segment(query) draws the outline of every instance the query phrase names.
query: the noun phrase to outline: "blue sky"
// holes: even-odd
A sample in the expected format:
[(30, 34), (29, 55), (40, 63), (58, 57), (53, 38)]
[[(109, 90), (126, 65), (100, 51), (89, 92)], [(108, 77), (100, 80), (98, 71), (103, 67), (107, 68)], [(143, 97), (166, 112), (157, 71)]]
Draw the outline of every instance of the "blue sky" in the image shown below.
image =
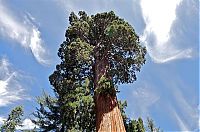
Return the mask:
[(120, 91), (117, 98), (128, 101), (127, 114), (133, 118), (143, 117), (144, 118), (149, 117), (153, 118), (157, 126), (159, 126), (165, 131), (197, 131), (199, 126), (199, 32), (199, 0), (129, 0), (125, 1), (119, 0), (87, 0), (83, 1), (79, 0), (16, 0), (0, 0), (0, 124), (12, 108), (18, 105), (23, 105), (25, 109), (24, 124), (28, 129), (33, 126), (29, 119), (36, 106), (35, 98), (41, 95), (43, 90), (53, 94), (47, 78), (53, 71), (59, 60), (57, 56), (57, 50), (64, 39), (64, 34), (68, 24), (68, 17), (71, 10), (76, 13), (80, 10), (86, 11), (89, 15), (112, 10), (119, 16), (123, 18), (133, 26), (140, 37), (141, 44), (146, 46), (148, 51), (146, 64), (142, 68), (141, 72), (137, 74), (138, 78), (136, 82), (132, 84), (119, 85)]

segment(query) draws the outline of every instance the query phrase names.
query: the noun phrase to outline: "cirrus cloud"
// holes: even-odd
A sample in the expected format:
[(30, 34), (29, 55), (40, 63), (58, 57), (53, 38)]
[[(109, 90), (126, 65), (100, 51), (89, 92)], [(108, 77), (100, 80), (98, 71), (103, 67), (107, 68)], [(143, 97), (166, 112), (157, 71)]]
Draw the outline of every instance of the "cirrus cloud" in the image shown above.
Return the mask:
[(12, 40), (15, 41), (23, 47), (30, 50), (37, 61), (42, 64), (49, 64), (48, 53), (45, 48), (43, 40), (41, 38), (39, 29), (35, 26), (33, 21), (34, 18), (29, 14), (25, 13), (27, 14), (23, 17), (19, 16), (15, 17), (17, 16), (7, 8), (4, 3), (0, 0), (0, 35), (4, 37)]
[(19, 100), (24, 100), (26, 97), (22, 94), (24, 91), (24, 89), (21, 83), (20, 84), (20, 79), (22, 75), (18, 71), (14, 70), (13, 69), (11, 65), (8, 60), (4, 57), (5, 58), (0, 59), (0, 107), (5, 106)]

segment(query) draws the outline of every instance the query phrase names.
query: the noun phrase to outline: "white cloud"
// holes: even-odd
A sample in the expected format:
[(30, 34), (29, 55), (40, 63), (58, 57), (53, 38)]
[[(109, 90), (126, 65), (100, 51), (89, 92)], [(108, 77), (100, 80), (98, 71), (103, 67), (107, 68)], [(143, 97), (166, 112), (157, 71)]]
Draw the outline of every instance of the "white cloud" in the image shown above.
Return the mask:
[[(146, 27), (142, 36), (141, 37), (142, 42), (144, 43), (147, 48), (149, 54), (153, 61), (157, 63), (164, 63), (173, 60), (184, 58), (188, 58), (192, 57), (192, 49), (190, 48), (184, 49), (186, 48), (179, 48), (177, 42), (170, 39), (174, 36), (172, 36), (173, 32), (173, 28), (172, 26), (177, 19), (175, 18), (177, 17), (176, 10), (182, 1), (183, 0), (141, 0), (141, 6), (144, 19), (145, 23), (146, 23)], [(182, 38), (178, 38), (177, 36), (177, 39), (184, 39)], [(179, 25), (181, 24), (180, 22)]]
[(180, 2), (182, 0), (167, 0), (169, 1), (163, 0), (141, 0), (141, 4), (144, 17), (147, 24), (146, 30), (148, 31), (146, 32), (154, 32), (154, 34), (159, 37), (157, 37), (158, 45), (163, 43), (167, 41), (169, 38), (169, 32), (172, 24), (176, 17), (176, 13), (175, 11), (176, 7)]
[(21, 76), (19, 72), (13, 70), (11, 66), (11, 65), (6, 58), (2, 58), (0, 61), (0, 107), (5, 106), (13, 102), (24, 99), (26, 97), (22, 94), (24, 90), (22, 86), (19, 81), (20, 77)]
[(37, 126), (29, 119), (25, 119), (24, 121), (23, 119), (22, 127), (17, 127), (18, 130), (28, 130), (36, 128), (38, 128), (38, 126)]
[(7, 8), (6, 8), (4, 3), (0, 0), (0, 35), (15, 41), (21, 45), (23, 47), (30, 50), (38, 62), (42, 64), (48, 64), (49, 62), (49, 60), (47, 58), (48, 55), (46, 50), (44, 47), (44, 43), (41, 38), (40, 36), (40, 32), (36, 26), (32, 22), (34, 18), (28, 14), (27, 16), (26, 14), (24, 18), (18, 17), (17, 19), (16, 15)]
[[(38, 128), (38, 126), (37, 126), (29, 119), (24, 119), (22, 123), (22, 126), (17, 126), (16, 129), (19, 130), (30, 130), (36, 128)], [(2, 125), (3, 124), (5, 120), (8, 120), (4, 117), (0, 117), (0, 125)]]
[(31, 50), (38, 62), (42, 63), (43, 64), (47, 64), (49, 63), (47, 59), (45, 59), (46, 55), (44, 54), (46, 54), (46, 50), (44, 48), (41, 44), (42, 44), (42, 41), (40, 37), (40, 33), (39, 30), (35, 29), (33, 29), (33, 31), (30, 42), (30, 46), (29, 44)]

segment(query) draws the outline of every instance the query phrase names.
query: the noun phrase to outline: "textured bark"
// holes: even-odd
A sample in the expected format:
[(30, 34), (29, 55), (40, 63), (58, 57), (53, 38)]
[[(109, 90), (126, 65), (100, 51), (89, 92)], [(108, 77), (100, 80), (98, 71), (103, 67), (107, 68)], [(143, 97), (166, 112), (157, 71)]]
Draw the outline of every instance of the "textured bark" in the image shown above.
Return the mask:
[(117, 100), (116, 96), (111, 96), (97, 95), (96, 98), (96, 127), (98, 132), (125, 132), (125, 129), (122, 117), (117, 103)]
[[(117, 98), (115, 94), (111, 96), (112, 95), (108, 95), (100, 94), (96, 93), (95, 96), (96, 114), (96, 128), (97, 132), (125, 132), (125, 129), (123, 121), (120, 110), (118, 105)], [(105, 75), (106, 76), (107, 71), (109, 67), (108, 62), (106, 59), (100, 59), (102, 60), (97, 60), (95, 66), (95, 88), (99, 87), (98, 86), (98, 82), (101, 77), (101, 76)]]

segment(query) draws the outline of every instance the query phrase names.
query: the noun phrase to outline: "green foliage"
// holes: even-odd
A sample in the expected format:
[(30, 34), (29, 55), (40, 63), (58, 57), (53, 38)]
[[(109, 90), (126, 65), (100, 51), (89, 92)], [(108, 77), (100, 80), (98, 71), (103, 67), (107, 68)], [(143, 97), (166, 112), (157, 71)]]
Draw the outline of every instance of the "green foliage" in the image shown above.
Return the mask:
[(94, 103), (93, 98), (90, 94), (90, 89), (88, 88), (90, 85), (89, 79), (85, 79), (85, 80), (82, 86), (78, 87), (72, 91), (69, 91), (69, 93), (65, 95), (54, 98), (46, 94), (44, 94), (42, 98), (38, 98), (38, 103), (39, 101), (40, 106), (34, 114), (34, 115), (37, 119), (32, 121), (37, 125), (40, 126), (41, 131), (58, 131), (56, 132), (65, 131), (86, 131), (91, 132), (95, 130)]
[(22, 122), (23, 110), (22, 106), (17, 106), (19, 107), (15, 107), (8, 116), (7, 121), (6, 119), (0, 129), (0, 131), (5, 132), (13, 132), (15, 131), (17, 126), (21, 126)]
[(147, 126), (146, 130), (149, 132), (162, 132), (162, 130), (160, 130), (159, 126), (158, 129), (155, 125), (153, 120), (148, 117), (147, 120)]
[(126, 101), (122, 102), (123, 101), (118, 101), (119, 107), (121, 112), (125, 127), (126, 131), (127, 132), (146, 132), (144, 131), (149, 132), (163, 132), (158, 126), (158, 129), (155, 125), (153, 120), (148, 117), (147, 120), (147, 122), (145, 126), (144, 127), (144, 123), (142, 119), (142, 118), (139, 117), (138, 120), (128, 118), (125, 112), (126, 106), (127, 108), (127, 103)]
[(129, 120), (127, 124), (126, 125), (126, 131), (129, 132), (145, 132), (144, 123), (143, 125), (143, 120), (140, 118), (137, 119), (139, 120), (136, 120), (132, 119), (134, 120)]
[(136, 124), (138, 132), (145, 132), (145, 129), (143, 124), (143, 120), (140, 118), (138, 118), (137, 125)]
[(90, 45), (87, 43), (83, 41), (79, 38), (77, 38), (74, 43), (73, 41), (68, 47), (70, 49), (68, 49), (71, 53), (69, 54), (73, 55), (73, 56), (75, 59), (81, 61), (78, 63), (83, 64), (85, 62), (89, 63), (90, 64), (92, 63), (91, 56), (91, 54), (93, 50), (94, 46)]
[(99, 93), (97, 94), (112, 95), (116, 95), (117, 90), (117, 86), (114, 86), (114, 85), (111, 80), (110, 80), (104, 76), (102, 76), (99, 81), (98, 83), (98, 87), (96, 89), (95, 87), (95, 92)]
[(159, 129), (161, 128), (157, 128), (154, 123), (152, 119), (148, 118), (147, 117), (147, 122), (146, 126), (144, 126), (144, 122), (143, 122), (142, 118), (139, 117), (138, 120), (136, 120), (132, 119), (132, 120), (127, 118), (125, 122), (126, 131), (129, 132), (146, 132), (144, 131), (149, 132), (161, 132), (163, 131)]
[[(55, 93), (55, 98), (45, 95), (41, 102), (39, 102), (40, 106), (34, 115), (38, 118), (34, 122), (44, 131), (95, 131), (95, 106), (93, 97), (95, 92), (103, 94), (115, 94), (117, 90), (115, 85), (122, 83), (129, 83), (136, 80), (136, 72), (140, 70), (141, 66), (145, 63), (145, 59), (146, 49), (140, 45), (139, 39), (132, 26), (122, 19), (115, 15), (113, 11), (102, 13), (97, 13), (96, 15), (88, 16), (84, 11), (80, 11), (77, 16), (72, 12), (69, 17), (69, 26), (66, 31), (65, 35), (66, 39), (59, 47), (58, 54), (61, 60), (60, 64), (56, 65), (56, 69), (49, 77), (50, 84), (52, 85)], [(105, 57), (108, 62), (109, 67), (106, 73), (106, 76), (101, 78), (98, 82), (100, 87), (95, 89), (94, 85), (95, 75), (95, 66), (98, 60), (100, 60)], [(105, 77), (111, 78), (109, 80)]]
[(50, 96), (45, 93), (43, 93), (43, 96), (37, 99), (39, 104), (40, 104), (40, 108), (37, 108), (37, 111), (33, 114), (36, 118), (37, 119), (31, 121), (40, 127), (40, 129), (43, 129), (47, 131), (55, 130), (59, 130), (59, 129), (61, 122), (60, 118), (61, 118), (59, 110), (59, 106), (57, 102), (57, 99)]
[(127, 106), (127, 101), (121, 102), (123, 101), (118, 101), (119, 108), (122, 116), (125, 127), (126, 128), (128, 127), (126, 126), (129, 119), (128, 118), (125, 112), (125, 110)]
[(139, 120), (133, 120), (135, 119), (131, 120), (132, 119), (128, 118), (125, 112), (125, 110), (127, 106), (127, 102), (125, 100), (124, 102), (118, 101), (119, 107), (121, 112), (125, 127), (127, 132), (145, 132), (144, 123), (143, 125), (143, 120), (140, 118), (137, 119)]

